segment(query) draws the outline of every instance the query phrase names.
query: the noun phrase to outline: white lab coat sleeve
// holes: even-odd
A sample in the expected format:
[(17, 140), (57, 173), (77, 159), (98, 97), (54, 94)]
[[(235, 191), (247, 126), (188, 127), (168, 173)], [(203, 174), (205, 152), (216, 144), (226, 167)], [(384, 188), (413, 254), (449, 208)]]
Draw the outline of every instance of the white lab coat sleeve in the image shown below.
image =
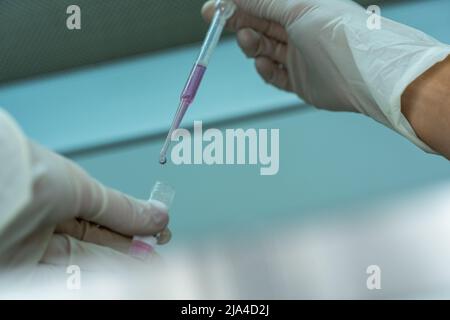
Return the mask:
[[(3, 234), (6, 228), (13, 222), (17, 214), (30, 202), (32, 195), (32, 185), (31, 162), (27, 140), (25, 136), (15, 121), (4, 110), (0, 109), (0, 210), (0, 234)], [(0, 255), (2, 246), (0, 244)]]
[(0, 229), (0, 272), (15, 270), (20, 266), (27, 267), (36, 266), (46, 249), (49, 240), (53, 232), (53, 228), (45, 226), (39, 227), (43, 219), (29, 208), (33, 198), (33, 191), (34, 183), (32, 157), (27, 138), (10, 115), (0, 108)]

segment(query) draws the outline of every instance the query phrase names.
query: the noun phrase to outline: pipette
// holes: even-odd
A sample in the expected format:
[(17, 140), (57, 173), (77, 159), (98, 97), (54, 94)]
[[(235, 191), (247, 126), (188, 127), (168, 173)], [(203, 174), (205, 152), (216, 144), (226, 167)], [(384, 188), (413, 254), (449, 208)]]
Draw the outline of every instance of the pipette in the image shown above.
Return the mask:
[(204, 41), (199, 55), (196, 61), (181, 95), (180, 103), (175, 115), (173, 122), (161, 152), (159, 161), (161, 164), (165, 164), (167, 160), (166, 155), (171, 142), (173, 132), (178, 129), (185, 114), (188, 108), (193, 102), (201, 82), (208, 66), (211, 57), (220, 39), (227, 21), (234, 13), (236, 6), (232, 0), (216, 0), (216, 10), (211, 24)]

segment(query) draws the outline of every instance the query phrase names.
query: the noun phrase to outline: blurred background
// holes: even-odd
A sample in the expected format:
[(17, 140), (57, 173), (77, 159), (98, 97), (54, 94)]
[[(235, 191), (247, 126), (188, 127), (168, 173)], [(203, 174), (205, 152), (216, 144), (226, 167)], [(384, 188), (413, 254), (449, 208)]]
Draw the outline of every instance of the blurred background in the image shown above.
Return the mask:
[[(204, 0), (95, 0), (78, 0), (82, 16), (82, 30), (71, 31), (66, 28), (66, 9), (74, 1), (32, 0), (0, 0), (0, 105), (14, 116), (29, 136), (40, 143), (73, 159), (101, 182), (137, 197), (147, 199), (155, 180), (163, 180), (173, 185), (177, 193), (171, 216), (172, 242), (159, 250), (167, 262), (167, 273), (173, 275), (165, 297), (206, 298), (450, 298), (450, 167), (446, 159), (424, 153), (402, 137), (362, 115), (319, 111), (306, 105), (295, 96), (267, 86), (256, 74), (252, 62), (242, 55), (231, 34), (223, 40), (214, 57), (196, 101), (185, 118), (185, 127), (190, 128), (195, 120), (202, 120), (205, 126), (219, 128), (280, 128), (280, 172), (274, 176), (259, 176), (259, 166), (159, 166), (158, 155), (178, 103), (179, 96), (207, 28), (199, 13)], [(443, 42), (450, 43), (450, 0), (410, 0), (406, 1), (360, 1), (363, 5), (380, 4), (382, 15), (425, 31)], [(377, 264), (382, 270), (382, 290), (368, 290), (366, 268)]]

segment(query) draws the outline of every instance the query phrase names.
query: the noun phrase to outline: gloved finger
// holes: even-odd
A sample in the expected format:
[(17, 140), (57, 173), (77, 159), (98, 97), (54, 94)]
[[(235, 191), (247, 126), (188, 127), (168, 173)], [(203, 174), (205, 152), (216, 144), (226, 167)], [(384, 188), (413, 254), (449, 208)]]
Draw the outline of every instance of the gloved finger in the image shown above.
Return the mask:
[(99, 224), (112, 230), (125, 235), (154, 235), (165, 229), (168, 223), (169, 218), (167, 209), (163, 203), (156, 201), (149, 202), (139, 200), (112, 189), (106, 187), (92, 178), (79, 167), (68, 161), (69, 170), (76, 188), (78, 195), (77, 217)]
[(172, 234), (169, 228), (167, 228), (164, 230), (158, 235), (157, 239), (158, 241), (156, 242), (160, 245), (163, 245), (168, 243), (171, 239), (172, 238)]
[(81, 241), (65, 234), (54, 234), (50, 241), (46, 251), (40, 262), (42, 264), (61, 266), (75, 265), (86, 271), (121, 272), (131, 267), (140, 267), (145, 262), (135, 259), (128, 255), (109, 248), (86, 242)]
[(239, 30), (237, 34), (238, 43), (243, 51), (248, 57), (253, 58), (263, 56), (270, 58), (272, 60), (282, 64), (286, 64), (287, 60), (287, 46), (286, 44), (272, 39), (267, 37), (260, 33), (248, 28)]
[(54, 233), (64, 234), (68, 235), (78, 240), (91, 243), (110, 248), (123, 253), (128, 253), (132, 239), (103, 227), (81, 219), (71, 219), (57, 225)]
[(165, 229), (168, 224), (169, 218), (167, 208), (161, 203), (155, 201), (149, 202), (136, 199), (109, 188), (105, 188), (103, 193), (94, 193), (95, 197), (92, 199), (94, 204), (91, 210), (80, 216), (90, 221), (94, 222), (125, 235), (155, 235)]
[[(277, 22), (265, 19), (259, 17), (238, 9), (234, 15), (228, 20), (227, 25), (228, 29), (235, 32), (241, 29), (250, 28), (264, 34), (269, 37), (281, 42), (288, 42), (288, 35), (284, 27)], [(214, 15), (215, 9), (215, 0), (211, 0), (206, 2), (202, 8), (202, 15), (206, 22), (211, 22)]]
[(281, 65), (277, 63), (266, 57), (259, 57), (255, 59), (255, 65), (257, 70), (260, 75), (266, 82), (271, 84), (282, 90), (291, 91), (292, 89), (288, 74), (286, 69)]

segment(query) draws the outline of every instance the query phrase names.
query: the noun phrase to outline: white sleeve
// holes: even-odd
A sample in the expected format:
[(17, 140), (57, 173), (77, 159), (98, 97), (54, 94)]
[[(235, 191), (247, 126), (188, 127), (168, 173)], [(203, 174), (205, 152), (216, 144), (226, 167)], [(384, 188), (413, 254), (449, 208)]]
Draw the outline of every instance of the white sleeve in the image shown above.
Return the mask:
[[(33, 161), (28, 139), (11, 116), (0, 108), (0, 236), (0, 288), (3, 276), (8, 275), (3, 271), (18, 271), (19, 266), (24, 269), (35, 266), (40, 260), (45, 251), (53, 231), (52, 227), (38, 226), (42, 219), (34, 211), (30, 211), (29, 207), (32, 202), (34, 183)], [(32, 274), (22, 272), (22, 277)]]
[[(32, 195), (32, 188), (31, 159), (27, 143), (27, 139), (15, 121), (4, 110), (0, 109), (0, 205), (0, 234), (4, 234), (6, 229), (13, 223), (18, 213), (30, 202)], [(0, 255), (2, 246), (0, 244)]]

